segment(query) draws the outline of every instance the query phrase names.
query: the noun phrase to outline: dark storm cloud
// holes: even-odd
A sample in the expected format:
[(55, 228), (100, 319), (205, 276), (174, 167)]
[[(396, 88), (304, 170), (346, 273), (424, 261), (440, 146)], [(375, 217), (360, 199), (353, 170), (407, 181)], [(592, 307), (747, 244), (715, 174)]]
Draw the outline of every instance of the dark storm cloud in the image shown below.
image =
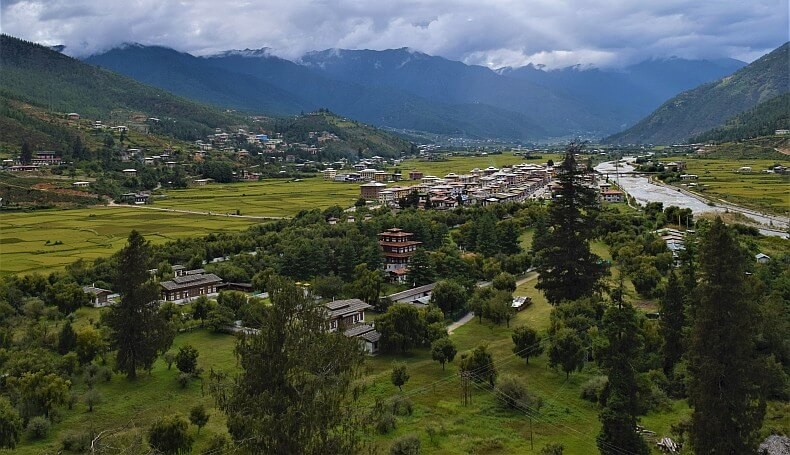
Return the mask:
[(408, 47), (422, 52), (493, 67), (516, 66), (533, 63), (556, 67), (576, 64), (605, 66), (618, 65), (647, 58), (677, 56), (689, 58), (734, 57), (749, 61), (788, 40), (788, 4), (786, 0), (715, 1), (695, 0), (444, 0), (424, 1), (402, 0), (309, 0), (226, 1), (204, 0), (180, 1), (155, 0), (102, 1), (94, 0), (3, 0), (0, 25), (4, 33), (47, 44), (65, 44), (69, 53), (80, 56), (103, 50), (128, 42), (163, 45), (201, 55), (234, 48), (271, 48), (273, 53), (294, 59), (308, 51), (330, 48), (377, 49)]

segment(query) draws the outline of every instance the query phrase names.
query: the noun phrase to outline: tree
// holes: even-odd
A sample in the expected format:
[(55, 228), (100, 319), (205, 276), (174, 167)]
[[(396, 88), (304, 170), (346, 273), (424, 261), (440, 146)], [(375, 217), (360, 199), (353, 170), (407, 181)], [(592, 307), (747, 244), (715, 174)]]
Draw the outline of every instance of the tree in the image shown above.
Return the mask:
[(493, 288), (498, 290), (510, 292), (511, 293), (516, 291), (517, 285), (515, 277), (509, 273), (503, 272), (494, 277), (492, 284)]
[(23, 418), (28, 419), (34, 416), (43, 415), (49, 417), (51, 410), (66, 402), (71, 382), (62, 378), (56, 374), (41, 371), (27, 372), (20, 377), (11, 376), (6, 379), (8, 390), (12, 391), (19, 399), (22, 406), (20, 410)]
[(172, 365), (175, 361), (176, 357), (176, 354), (172, 352), (168, 351), (162, 355), (162, 357), (164, 361), (167, 365), (169, 370), (171, 369)]
[(499, 403), (503, 408), (517, 410), (522, 412), (526, 409), (532, 409), (540, 407), (541, 403), (540, 399), (529, 393), (526, 383), (521, 377), (515, 375), (507, 374), (502, 377), (498, 380), (496, 398)]
[(380, 344), (383, 350), (399, 350), (403, 353), (407, 352), (412, 348), (421, 344), (421, 337), (425, 329), (425, 322), (417, 308), (409, 304), (394, 304), (388, 308), (387, 312), (376, 321), (376, 328), (381, 334)]
[(111, 329), (111, 343), (113, 348), (117, 349), (116, 360), (116, 368), (126, 374), (129, 379), (134, 379), (139, 368), (149, 369), (160, 353), (165, 352), (170, 346), (174, 337), (174, 330), (168, 320), (158, 310), (158, 285), (152, 281), (148, 271), (151, 263), (150, 244), (134, 229), (129, 236), (127, 244), (118, 254), (118, 265), (116, 271), (116, 287), (121, 295), (121, 300), (117, 305), (110, 307), (105, 316), (106, 325)]
[(16, 410), (6, 398), (0, 396), (0, 448), (14, 449), (19, 442), (22, 430), (23, 421)]
[(562, 370), (566, 373), (566, 380), (573, 371), (581, 371), (586, 357), (586, 352), (583, 341), (576, 332), (575, 330), (568, 328), (562, 328), (556, 332), (548, 353), (549, 357), (549, 365), (552, 367), (560, 366)]
[(198, 427), (198, 434), (202, 428), (202, 427), (206, 425), (210, 417), (204, 405), (200, 404), (193, 407), (190, 411), (189, 419), (192, 424)]
[(550, 231), (541, 241), (543, 248), (538, 252), (535, 263), (539, 274), (536, 288), (542, 291), (551, 305), (556, 305), (565, 300), (576, 300), (582, 297), (591, 295), (606, 272), (606, 268), (600, 258), (591, 253), (589, 243), (594, 234), (594, 217), (597, 211), (597, 204), (595, 192), (583, 184), (582, 178), (583, 172), (578, 170), (574, 154), (581, 151), (581, 145), (571, 144), (559, 169), (558, 181), (559, 187), (557, 197), (551, 204), (548, 210)]
[(87, 327), (79, 332), (77, 336), (76, 352), (81, 364), (87, 364), (93, 361), (93, 360), (104, 347), (104, 343), (99, 332), (91, 327)]
[(32, 162), (33, 154), (32, 149), (29, 143), (26, 141), (21, 145), (20, 159), (20, 163), (24, 165), (30, 165)]
[(435, 272), (431, 263), (429, 255), (425, 248), (417, 248), (417, 250), (409, 262), (407, 276), (406, 278), (408, 283), (415, 287), (433, 283), (435, 279)]
[(642, 341), (634, 307), (627, 303), (621, 302), (608, 308), (602, 322), (602, 344), (596, 348), (596, 358), (608, 377), (608, 384), (600, 400), (605, 404), (598, 415), (603, 425), (596, 441), (602, 455), (616, 455), (624, 452), (643, 455), (647, 455), (650, 451), (642, 436), (636, 431), (638, 407), (636, 367), (641, 356)]
[(164, 454), (181, 454), (190, 452), (194, 439), (192, 435), (188, 433), (188, 421), (178, 414), (173, 416), (161, 418), (150, 426), (148, 433), (149, 444), (157, 451)]
[(493, 214), (487, 213), (473, 220), (474, 230), (476, 232), (475, 245), (475, 251), (489, 257), (496, 255), (499, 251), (499, 246), (497, 237), (496, 220)]
[(398, 387), (400, 391), (402, 391), (402, 387), (408, 381), (410, 377), (408, 373), (406, 364), (403, 362), (394, 362), (392, 367), (391, 376), (391, 380), (392, 384)]
[(81, 286), (73, 283), (67, 283), (59, 282), (54, 285), (49, 287), (45, 295), (47, 303), (56, 305), (62, 313), (67, 315), (77, 310), (77, 309), (90, 303), (90, 299), (87, 294), (83, 291)]
[(225, 306), (214, 303), (211, 306), (207, 316), (208, 325), (216, 332), (220, 332), (233, 324), (235, 319), (234, 318), (233, 310)]
[(237, 291), (221, 291), (217, 297), (217, 302), (220, 306), (224, 306), (230, 309), (236, 319), (240, 318), (240, 310), (248, 301), (247, 295), (243, 292)]
[(498, 248), (499, 252), (509, 255), (517, 254), (521, 252), (520, 237), (520, 230), (518, 224), (512, 220), (506, 220), (498, 223), (496, 227), (496, 231), (498, 244)]
[(492, 356), (488, 351), (486, 345), (480, 345), (472, 351), (471, 355), (466, 354), (462, 355), (460, 365), (460, 371), (466, 373), (470, 374), (472, 379), (476, 382), (487, 382), (493, 387), (495, 383), (498, 373), (493, 362)]
[(439, 362), (442, 366), (443, 371), (446, 363), (453, 361), (457, 353), (456, 347), (450, 339), (449, 337), (442, 337), (433, 342), (431, 348), (431, 355), (433, 360)]
[(356, 266), (354, 270), (355, 279), (351, 286), (353, 294), (370, 305), (377, 306), (383, 283), (382, 273), (378, 270), (368, 270), (367, 264), (363, 263)]
[(64, 355), (69, 352), (75, 350), (77, 343), (77, 336), (73, 328), (70, 320), (67, 320), (63, 326), (59, 334), (58, 339), (58, 354)]
[(466, 307), (467, 293), (463, 286), (454, 281), (440, 281), (433, 290), (430, 301), (432, 305), (436, 305), (445, 315), (449, 315), (457, 313)]
[(692, 306), (693, 318), (688, 351), (689, 367), (688, 398), (693, 410), (691, 418), (690, 441), (696, 454), (755, 453), (757, 445), (757, 431), (761, 428), (765, 410), (765, 402), (758, 385), (760, 370), (755, 348), (755, 336), (758, 331), (756, 305), (746, 275), (747, 254), (740, 246), (734, 234), (718, 217), (702, 236), (698, 251), (700, 278), (695, 301)]
[(194, 374), (197, 369), (197, 360), (199, 353), (192, 345), (185, 345), (180, 347), (175, 359), (176, 365), (179, 371), (189, 374)]
[(88, 411), (92, 412), (94, 407), (102, 402), (102, 397), (98, 390), (92, 388), (87, 391), (83, 397), (83, 400), (88, 407)]
[(525, 359), (526, 363), (529, 364), (529, 358), (539, 356), (543, 351), (543, 347), (541, 343), (542, 338), (535, 329), (526, 326), (522, 326), (515, 329), (512, 335), (512, 340), (514, 344), (513, 353)]
[(483, 303), (483, 316), (495, 324), (507, 323), (507, 327), (509, 327), (509, 322), (513, 315), (512, 302), (512, 294), (505, 291), (495, 291), (492, 296)]
[(205, 296), (200, 296), (192, 305), (192, 318), (201, 320), (201, 326), (207, 318), (209, 313), (210, 307), (208, 298)]
[(336, 332), (329, 333), (324, 306), (305, 296), (301, 288), (282, 278), (272, 278), (269, 289), (272, 304), (267, 306), (258, 334), (240, 338), (236, 348), (242, 373), (231, 384), (225, 385), (217, 374), (217, 385), (213, 387), (219, 408), (226, 414), (229, 433), (243, 452), (258, 453), (298, 453), (302, 454), (353, 453), (359, 449), (362, 424), (357, 414), (359, 408), (354, 405), (358, 395), (352, 390), (364, 360), (364, 353), (357, 340)]
[(674, 367), (681, 359), (685, 351), (683, 341), (683, 331), (686, 324), (684, 300), (684, 290), (676, 274), (673, 272), (669, 276), (663, 295), (660, 301), (660, 310), (661, 314), (660, 325), (660, 331), (663, 341), (662, 349), (663, 359), (663, 370), (665, 374), (670, 375)]

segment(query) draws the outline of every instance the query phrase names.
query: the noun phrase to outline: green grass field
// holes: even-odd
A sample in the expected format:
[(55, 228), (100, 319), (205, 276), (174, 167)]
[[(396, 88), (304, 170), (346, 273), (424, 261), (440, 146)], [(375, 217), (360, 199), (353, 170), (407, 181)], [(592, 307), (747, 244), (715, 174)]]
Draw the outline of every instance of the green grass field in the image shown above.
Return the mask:
[(0, 218), (0, 274), (30, 273), (46, 273), (57, 270), (79, 259), (91, 260), (112, 254), (124, 245), (130, 231), (136, 229), (153, 243), (161, 243), (171, 240), (216, 232), (239, 231), (258, 221), (252, 219), (213, 217), (122, 207), (95, 207), (86, 209), (37, 211), (33, 212), (4, 212)]
[[(697, 182), (697, 188), (688, 188), (697, 192), (706, 184), (705, 191), (701, 193), (710, 198), (718, 199), (756, 209), (779, 214), (788, 214), (790, 210), (790, 176), (762, 173), (769, 165), (777, 164), (775, 160), (755, 159), (710, 159), (692, 158), (687, 160), (688, 169), (684, 172), (699, 175), (698, 180), (681, 183)], [(738, 173), (734, 171), (744, 166), (752, 167), (752, 173)], [(786, 165), (790, 164), (790, 156), (789, 159), (780, 164)]]
[(334, 205), (349, 207), (358, 199), (360, 193), (359, 184), (328, 181), (317, 177), (297, 181), (274, 179), (260, 182), (225, 184), (216, 184), (180, 190), (169, 190), (163, 193), (166, 197), (155, 201), (155, 206), (183, 210), (219, 213), (236, 213), (236, 209), (243, 215), (280, 217), (294, 215), (303, 209), (324, 208)]

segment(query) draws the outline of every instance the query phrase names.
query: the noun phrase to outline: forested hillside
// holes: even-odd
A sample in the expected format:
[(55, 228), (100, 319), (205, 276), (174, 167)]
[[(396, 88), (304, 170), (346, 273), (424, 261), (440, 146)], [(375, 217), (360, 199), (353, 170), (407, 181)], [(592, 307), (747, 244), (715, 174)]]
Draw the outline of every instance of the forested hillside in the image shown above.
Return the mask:
[(764, 102), (752, 109), (730, 119), (722, 126), (708, 131), (690, 139), (691, 142), (707, 142), (711, 141), (720, 142), (738, 141), (763, 136), (773, 135), (777, 129), (788, 129), (790, 125), (790, 93), (786, 93), (777, 97)]
[[(158, 89), (146, 86), (128, 78), (81, 62), (42, 46), (6, 35), (0, 35), (0, 99), (3, 105), (1, 124), (5, 126), (21, 126), (27, 130), (26, 134), (51, 136), (51, 128), (25, 117), (15, 101), (41, 107), (53, 112), (76, 112), (85, 117), (108, 122), (112, 119), (125, 120), (132, 114), (139, 114), (142, 118), (155, 117), (160, 119), (159, 130), (164, 134), (187, 140), (193, 140), (204, 136), (217, 127), (224, 127), (238, 123), (241, 119), (225, 112), (178, 97)], [(4, 139), (8, 139), (7, 134), (19, 134), (2, 127)]]
[(650, 115), (626, 131), (610, 136), (607, 141), (613, 143), (669, 143), (680, 142), (723, 124), (732, 117), (753, 108), (759, 104), (788, 92), (790, 81), (788, 74), (788, 53), (790, 49), (787, 43), (731, 75), (713, 83), (706, 84), (681, 94), (669, 100)]

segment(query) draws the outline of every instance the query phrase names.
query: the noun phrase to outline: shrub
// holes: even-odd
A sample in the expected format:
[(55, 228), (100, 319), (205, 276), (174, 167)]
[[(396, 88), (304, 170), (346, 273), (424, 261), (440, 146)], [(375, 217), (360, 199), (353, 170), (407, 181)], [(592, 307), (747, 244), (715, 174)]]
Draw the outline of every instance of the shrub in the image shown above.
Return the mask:
[(539, 455), (563, 455), (564, 451), (564, 445), (557, 443), (550, 443), (545, 446), (540, 450)]
[(180, 347), (175, 359), (176, 366), (180, 372), (192, 374), (196, 372), (197, 366), (197, 359), (199, 355), (198, 351), (190, 345), (187, 345)]
[(413, 411), (413, 402), (407, 397), (398, 396), (393, 399), (392, 404), (392, 413), (396, 415), (401, 416), (412, 415)]
[(201, 453), (205, 455), (209, 455), (222, 454), (227, 452), (230, 447), (230, 439), (224, 434), (213, 434), (207, 444)]
[(99, 404), (102, 400), (102, 396), (98, 391), (94, 389), (90, 389), (84, 394), (83, 400), (87, 407), (89, 412), (92, 412), (94, 407)]
[(381, 434), (387, 434), (396, 427), (396, 419), (394, 415), (391, 411), (386, 411), (377, 415), (375, 422), (375, 427), (377, 431)]
[(50, 421), (46, 418), (42, 416), (37, 416), (30, 419), (28, 423), (26, 431), (29, 438), (35, 440), (42, 439), (46, 437), (49, 433), (51, 426)]
[(414, 434), (410, 434), (402, 437), (395, 440), (390, 448), (389, 453), (391, 455), (419, 455), (421, 450), (421, 443), (418, 437)]
[(107, 367), (101, 367), (98, 373), (98, 377), (102, 379), (105, 382), (110, 382), (112, 379), (113, 374), (111, 369)]
[(596, 376), (585, 382), (581, 387), (580, 397), (588, 401), (595, 403), (599, 403), (601, 400), (603, 392), (608, 382), (608, 378), (605, 376)]
[(500, 405), (507, 409), (519, 409), (532, 408), (539, 409), (543, 402), (529, 392), (526, 385), (522, 379), (513, 375), (505, 375), (500, 378), (496, 397)]
[(159, 452), (166, 454), (173, 454), (189, 452), (194, 441), (193, 437), (188, 431), (189, 422), (181, 416), (176, 415), (170, 417), (162, 418), (153, 424), (150, 428), (148, 434), (149, 442), (150, 446)]
[(90, 433), (81, 431), (71, 431), (64, 435), (61, 440), (61, 446), (62, 450), (78, 453), (85, 453), (89, 450), (92, 438)]
[(192, 375), (188, 373), (181, 373), (176, 377), (177, 381), (181, 386), (182, 388), (186, 388), (189, 384), (192, 378)]

